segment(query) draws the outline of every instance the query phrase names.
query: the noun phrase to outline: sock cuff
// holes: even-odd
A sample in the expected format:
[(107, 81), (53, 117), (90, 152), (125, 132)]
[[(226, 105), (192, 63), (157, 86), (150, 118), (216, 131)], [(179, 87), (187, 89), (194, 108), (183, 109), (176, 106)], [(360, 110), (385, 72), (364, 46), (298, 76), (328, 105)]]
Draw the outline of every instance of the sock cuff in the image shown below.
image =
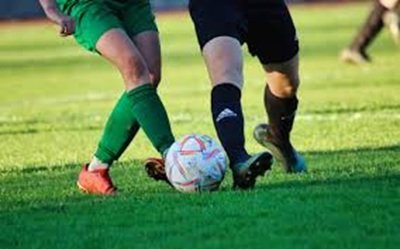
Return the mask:
[(95, 157), (101, 161), (101, 162), (106, 163), (109, 165), (111, 165), (114, 161), (117, 156), (116, 155), (114, 152), (108, 149), (107, 148), (107, 147), (102, 145), (101, 142), (100, 142), (94, 156)]
[(266, 94), (265, 92), (266, 97), (266, 101), (268, 101), (274, 109), (281, 110), (281, 115), (285, 116), (290, 115), (291, 115), (297, 110), (298, 104), (298, 99), (296, 95), (292, 97), (288, 98), (282, 98), (275, 95), (272, 92), (268, 86), (266, 86)]
[(273, 92), (272, 94), (272, 92), (268, 86), (266, 88), (266, 93), (267, 97), (271, 98), (273, 100), (287, 102), (298, 102), (297, 95), (292, 96), (294, 97), (284, 98), (276, 96)]
[(222, 84), (218, 84), (217, 86), (213, 87), (211, 94), (212, 100), (214, 102), (233, 102), (240, 101), (241, 97), (241, 90), (236, 86), (230, 83), (224, 83)]
[(143, 94), (146, 94), (150, 92), (156, 92), (155, 88), (149, 83), (148, 83), (135, 88), (131, 90), (126, 92), (127, 96), (130, 97), (134, 97), (139, 96)]

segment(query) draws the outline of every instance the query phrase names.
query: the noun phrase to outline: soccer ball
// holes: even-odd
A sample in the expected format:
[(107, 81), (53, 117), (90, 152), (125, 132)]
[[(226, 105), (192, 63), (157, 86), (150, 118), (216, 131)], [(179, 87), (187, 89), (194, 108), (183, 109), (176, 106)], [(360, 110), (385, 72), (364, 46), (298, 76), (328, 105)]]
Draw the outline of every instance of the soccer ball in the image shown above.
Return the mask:
[(165, 163), (167, 177), (170, 182), (178, 191), (185, 192), (196, 192), (217, 190), (224, 177), (228, 164), (228, 160), (224, 150), (215, 140), (206, 135), (190, 134), (192, 135), (187, 135), (173, 144), (168, 151)]

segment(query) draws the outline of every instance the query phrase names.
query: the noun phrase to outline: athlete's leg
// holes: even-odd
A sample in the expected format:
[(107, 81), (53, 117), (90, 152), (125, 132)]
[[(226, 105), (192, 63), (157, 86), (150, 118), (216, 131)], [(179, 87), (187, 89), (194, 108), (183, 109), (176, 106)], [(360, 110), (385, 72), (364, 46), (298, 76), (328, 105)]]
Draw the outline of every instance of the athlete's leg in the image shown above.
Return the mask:
[(290, 143), (290, 134), (293, 124), (298, 102), (296, 94), (299, 86), (299, 60), (298, 55), (285, 62), (279, 63), (271, 63), (263, 65), (266, 73), (267, 83), (265, 88), (264, 101), (265, 108), (267, 111), (271, 131), (278, 140), (286, 143)]
[(379, 0), (375, 0), (373, 7), (368, 16), (365, 22), (356, 35), (349, 46), (349, 47), (342, 51), (341, 56), (341, 60), (345, 62), (360, 64), (361, 63), (365, 63), (370, 61), (370, 58), (366, 52), (368, 47), (380, 32), (383, 27), (383, 16), (388, 10)]
[(101, 141), (95, 155), (99, 160), (108, 164), (112, 163), (125, 147), (123, 146), (132, 135), (131, 131), (132, 125), (138, 122), (157, 150), (162, 154), (174, 141), (166, 112), (153, 86), (151, 86), (151, 78), (149, 70), (143, 57), (135, 45), (125, 32), (121, 29), (113, 29), (106, 32), (98, 41), (96, 47), (99, 52), (114, 65), (119, 69), (124, 80), (126, 90), (121, 97), (114, 109), (108, 121)]
[[(127, 8), (124, 8), (122, 20), (123, 20), (124, 26), (143, 57), (150, 73), (151, 82), (156, 89), (161, 79), (161, 57), (159, 37), (157, 27), (155, 23), (155, 17), (151, 10), (150, 2), (147, 0), (141, 0), (136, 2), (136, 4), (127, 6)], [(159, 158), (148, 158), (144, 164), (146, 170), (149, 176), (158, 180), (164, 180), (168, 182), (165, 172), (164, 160)]]
[(255, 130), (255, 136), (256, 140), (273, 151), (278, 160), (287, 172), (300, 172), (305, 170), (304, 160), (300, 157), (291, 144), (290, 135), (294, 122), (298, 103), (297, 94), (297, 90), (299, 86), (299, 73), (298, 69), (299, 61), (298, 55), (296, 55), (286, 62), (278, 63), (271, 63), (263, 65), (266, 72), (267, 82), (264, 95), (264, 103), (267, 113), (269, 122), (268, 125), (259, 125)]
[[(150, 81), (155, 88), (160, 83), (161, 71), (161, 58), (160, 47), (158, 37), (158, 33), (154, 31), (148, 31), (137, 35), (132, 38), (136, 46), (139, 53), (142, 57), (142, 61), (135, 62), (141, 64), (142, 69), (144, 69), (143, 65), (145, 64), (148, 68), (148, 72), (137, 72), (145, 75), (150, 74)], [(139, 123), (135, 120), (132, 124), (129, 129), (121, 129), (120, 132), (119, 139), (102, 139), (99, 145), (98, 155), (103, 148), (111, 154), (107, 160), (108, 164), (110, 164), (112, 160), (117, 160), (126, 149), (137, 133), (139, 131), (140, 127)], [(95, 157), (91, 164), (92, 168), (103, 165)], [(136, 60), (133, 59), (126, 59), (125, 57), (126, 62), (118, 62), (125, 66), (127, 66)], [(99, 44), (99, 50), (101, 45), (107, 47), (107, 44)], [(113, 117), (111, 117), (109, 123), (113, 123)], [(130, 67), (136, 67), (135, 63), (134, 65), (130, 65)], [(123, 78), (132, 77), (128, 75)], [(146, 77), (148, 76), (141, 76), (139, 78)], [(125, 69), (125, 71), (129, 71), (129, 69)], [(112, 132), (115, 136), (116, 133)], [(131, 42), (127, 41), (125, 42), (129, 43)], [(118, 58), (123, 60), (124, 58)], [(105, 138), (107, 133), (105, 133)]]
[(227, 153), (232, 165), (245, 161), (250, 157), (245, 149), (244, 126), (244, 122), (241, 104), (241, 90), (243, 83), (243, 62), (241, 46), (238, 40), (232, 37), (222, 36), (213, 39), (206, 44), (203, 49), (203, 55), (213, 87), (211, 95), (212, 113), (214, 124), (219, 138)]
[(167, 150), (174, 141), (167, 115), (163, 105), (150, 81), (150, 74), (145, 61), (136, 47), (125, 31), (119, 28), (115, 28), (107, 31), (101, 36), (96, 44), (97, 51), (119, 69), (124, 80), (126, 90), (122, 95), (113, 110), (107, 122), (105, 129), (94, 158), (88, 167), (84, 167), (79, 176), (78, 182), (78, 186), (85, 191), (92, 193), (110, 194), (115, 192), (115, 189), (108, 174), (108, 168), (114, 160), (116, 160), (126, 147), (133, 137), (132, 127), (140, 125), (156, 149), (162, 154)]
[[(161, 55), (159, 38), (154, 16), (148, 1), (138, 1), (134, 4), (125, 4), (120, 7), (124, 9), (123, 14), (120, 18), (124, 28), (141, 56), (143, 61), (147, 68), (150, 76), (150, 83), (156, 88), (160, 82), (161, 76)], [(137, 133), (140, 127), (139, 122), (135, 120), (132, 124), (129, 130), (129, 134), (126, 135), (124, 140), (120, 140), (116, 145), (120, 154), (124, 151)], [(122, 62), (122, 65), (128, 66), (128, 72), (129, 70), (129, 64)]]
[(383, 17), (383, 21), (384, 23), (388, 28), (392, 36), (392, 37), (396, 44), (400, 45), (400, 1), (398, 0), (381, 0), (382, 5), (383, 5), (389, 9), (385, 12)]
[(241, 44), (244, 40), (246, 31), (246, 21), (243, 14), (242, 1), (236, 0), (223, 0), (219, 1), (209, 0), (191, 0), (189, 6), (190, 13), (195, 26), (198, 40), (208, 71), (213, 88), (211, 94), (211, 106), (214, 125), (218, 136), (230, 160), (230, 165), (233, 172), (234, 182), (234, 187), (238, 187), (244, 189), (253, 187), (257, 177), (264, 174), (266, 170), (270, 169), (272, 161), (272, 156), (266, 152), (250, 156), (245, 149), (244, 122), (241, 104), (241, 90), (243, 83), (243, 59), (242, 55)]
[(269, 88), (271, 93), (280, 98), (291, 98), (295, 96), (300, 83), (299, 78), (299, 58), (297, 53), (295, 56), (287, 61), (280, 63), (274, 63), (264, 64), (263, 67), (266, 73), (267, 80)]
[(153, 14), (149, 0), (140, 0), (138, 1), (132, 1), (136, 3), (134, 4), (125, 5), (122, 16), (121, 18), (125, 29), (142, 56), (146, 64), (150, 74), (151, 82), (155, 87), (158, 85), (161, 79), (161, 52), (159, 36), (154, 14)]
[(148, 68), (150, 75), (150, 80), (154, 87), (157, 87), (161, 80), (161, 50), (160, 46), (159, 35), (157, 31), (146, 31), (136, 35), (132, 38), (134, 43), (142, 56)]
[[(262, 4), (249, 2), (247, 5), (247, 14), (249, 21), (249, 36), (248, 43), (250, 52), (258, 57), (266, 72), (267, 83), (265, 87), (264, 106), (266, 110), (269, 122), (269, 125), (264, 124), (257, 126), (254, 132), (254, 136), (258, 142), (271, 150), (276, 158), (282, 165), (287, 172), (299, 172), (305, 170), (305, 165), (303, 160), (295, 150), (292, 145), (290, 139), (290, 135), (294, 121), (295, 115), (297, 109), (298, 101), (296, 93), (299, 85), (299, 75), (298, 68), (299, 61), (298, 54), (299, 48), (296, 30), (288, 9), (283, 0), (279, 2), (265, 2)], [(266, 31), (274, 36), (267, 35)]]
[(213, 86), (214, 87), (220, 84), (229, 83), (235, 86), (239, 89), (242, 89), (243, 83), (243, 59), (241, 46), (240, 42), (236, 39), (231, 37), (225, 36), (220, 36), (209, 41), (204, 47), (202, 52), (203, 56), (209, 75), (210, 80)]
[(241, 7), (240, 1), (236, 0), (223, 0), (216, 2), (212, 0), (191, 0), (189, 4), (190, 13), (195, 26), (197, 37), (212, 85), (211, 100), (211, 109), (214, 125), (218, 136), (230, 160), (231, 167), (232, 166), (247, 160), (249, 156), (245, 149), (244, 127), (244, 123), (241, 105), (241, 90), (243, 83), (243, 61), (241, 45), (244, 34), (240, 28), (240, 24), (245, 22)]
[[(124, 53), (124, 49), (117, 51), (116, 57), (117, 61), (116, 63), (122, 74), (125, 79), (125, 85), (136, 80), (128, 78), (136, 77), (136, 73), (130, 71), (137, 69), (143, 69), (145, 64), (146, 70), (145, 74), (148, 79), (143, 80), (147, 83), (151, 83), (155, 87), (157, 86), (160, 80), (161, 64), (161, 56), (156, 23), (148, 1), (138, 1), (133, 4), (123, 4), (118, 7), (124, 10), (120, 20), (129, 37), (124, 36), (125, 42), (130, 45), (128, 47), (132, 48), (141, 56), (137, 56), (140, 61), (139, 65), (135, 65), (135, 59), (128, 53)], [(125, 139), (117, 140), (115, 147), (121, 153), (118, 153), (117, 158), (125, 149), (134, 137), (139, 129), (140, 126), (138, 120), (135, 120), (129, 129), (129, 135), (127, 132), (126, 136), (121, 136)], [(117, 54), (122, 52), (127, 58), (118, 56)], [(105, 41), (104, 48), (109, 48)], [(110, 117), (110, 122), (112, 123), (114, 117)], [(99, 41), (97, 45), (98, 47), (102, 46)]]
[[(156, 87), (158, 86), (161, 80), (161, 52), (159, 39), (159, 35), (157, 31), (146, 31), (133, 36), (133, 40), (145, 60), (149, 70), (153, 86)], [(152, 178), (156, 180), (162, 180), (170, 184), (166, 176), (165, 170), (164, 159), (162, 158), (158, 158), (150, 157), (145, 160), (144, 165), (146, 171), (148, 175)]]
[(394, 10), (399, 7), (399, 5), (400, 1), (398, 0), (379, 0), (380, 3), (385, 7), (390, 10)]
[(244, 122), (243, 114), (241, 104), (241, 91), (243, 83), (243, 60), (240, 42), (234, 38), (226, 36), (220, 36), (209, 41), (203, 48), (203, 55), (213, 87), (211, 95), (211, 106), (214, 125), (218, 136), (229, 158), (234, 175), (234, 187), (246, 189), (254, 186), (256, 177), (263, 174), (270, 168), (272, 161), (271, 155), (265, 152), (257, 154), (251, 157), (245, 149)]
[[(110, 60), (119, 69), (124, 80), (125, 88), (128, 91), (136, 87), (135, 84), (139, 85), (144, 84), (150, 81), (148, 70), (141, 56), (123, 30), (119, 29), (114, 29), (104, 34), (99, 40), (96, 45), (96, 49), (106, 58)], [(131, 121), (119, 120), (126, 116), (117, 111), (116, 107), (124, 103), (124, 98), (121, 98), (115, 107), (108, 120), (103, 134), (94, 157), (89, 166), (91, 170), (103, 167), (109, 167), (114, 161), (118, 159), (125, 150), (139, 130), (140, 126), (136, 119), (132, 119)], [(130, 125), (123, 128), (119, 127), (119, 123), (130, 123)], [(130, 51), (130, 53), (126, 52), (127, 53), (121, 51)], [(118, 40), (118, 44), (114, 42)]]
[[(75, 37), (78, 43), (90, 51), (96, 51), (118, 68), (124, 80), (125, 90), (108, 119), (105, 129), (94, 158), (89, 166), (85, 166), (79, 176), (78, 183), (79, 187), (91, 193), (108, 194), (113, 193), (115, 189), (108, 174), (108, 167), (119, 157), (131, 140), (136, 131), (132, 127), (139, 123), (158, 151), (162, 154), (170, 145), (174, 139), (171, 132), (168, 119), (164, 108), (154, 88), (151, 84), (151, 77), (145, 59), (124, 30), (126, 27), (120, 16), (116, 16), (113, 9), (118, 8), (132, 7), (133, 2), (125, 3), (115, 1), (109, 5), (96, 1), (81, 1), (77, 4), (64, 4), (62, 10), (73, 17), (76, 22)], [(144, 21), (132, 31), (157, 30), (153, 18), (146, 12), (140, 12), (138, 8), (131, 8), (141, 15), (134, 15)]]
[(117, 28), (108, 31), (100, 38), (96, 45), (96, 49), (101, 55), (112, 63), (119, 70), (124, 82), (125, 88), (127, 92), (143, 85), (151, 83), (149, 70), (143, 57), (137, 47), (125, 32), (124, 30)]

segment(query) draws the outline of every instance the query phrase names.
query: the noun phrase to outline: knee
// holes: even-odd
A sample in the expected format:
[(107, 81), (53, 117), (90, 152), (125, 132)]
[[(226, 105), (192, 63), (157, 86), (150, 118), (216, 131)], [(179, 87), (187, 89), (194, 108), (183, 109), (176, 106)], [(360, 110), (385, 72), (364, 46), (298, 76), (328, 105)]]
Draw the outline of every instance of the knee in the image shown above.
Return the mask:
[(225, 83), (229, 83), (234, 85), (240, 89), (242, 88), (243, 84), (243, 78), (242, 69), (239, 67), (233, 65), (231, 66), (221, 66), (220, 68), (213, 70), (213, 74), (211, 75), (210, 73), (210, 78), (212, 79), (212, 83), (214, 86), (217, 85)]
[(270, 75), (268, 80), (269, 86), (271, 90), (275, 95), (280, 97), (287, 98), (295, 96), (297, 92), (300, 83), (299, 76), (296, 74), (292, 74), (272, 73), (274, 74)]
[(277, 96), (284, 98), (289, 98), (295, 96), (297, 92), (299, 85), (299, 80), (298, 76), (282, 75), (277, 75), (273, 77), (272, 78), (270, 82), (269, 81), (271, 91)]
[(295, 96), (297, 92), (298, 88), (300, 84), (299, 76), (298, 63), (298, 57), (297, 55), (288, 61), (281, 63), (276, 63), (268, 65), (263, 65), (267, 73), (267, 80), (272, 93), (279, 97), (288, 98)]
[(128, 85), (130, 84), (135, 85), (135, 86), (151, 82), (150, 81), (150, 74), (148, 69), (145, 63), (144, 63), (143, 59), (128, 55), (124, 58), (122, 60), (120, 68), (121, 73), (125, 81)]
[(150, 80), (152, 85), (153, 85), (156, 89), (161, 81), (161, 72), (157, 71), (158, 72), (155, 71), (151, 72), (150, 73)]

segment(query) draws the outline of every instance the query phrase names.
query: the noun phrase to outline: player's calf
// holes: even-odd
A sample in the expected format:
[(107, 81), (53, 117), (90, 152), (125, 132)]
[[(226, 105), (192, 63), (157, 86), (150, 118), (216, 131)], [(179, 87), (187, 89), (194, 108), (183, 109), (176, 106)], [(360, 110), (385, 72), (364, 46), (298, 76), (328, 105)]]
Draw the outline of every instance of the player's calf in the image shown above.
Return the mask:
[(282, 165), (286, 172), (297, 172), (305, 170), (305, 164), (303, 160), (293, 147), (290, 141), (290, 134), (294, 123), (296, 111), (298, 106), (298, 100), (296, 95), (284, 98), (277, 96), (272, 92), (268, 86), (266, 86), (264, 98), (265, 106), (269, 121), (269, 125), (258, 125), (254, 131), (254, 136), (257, 141), (272, 152), (275, 157)]

